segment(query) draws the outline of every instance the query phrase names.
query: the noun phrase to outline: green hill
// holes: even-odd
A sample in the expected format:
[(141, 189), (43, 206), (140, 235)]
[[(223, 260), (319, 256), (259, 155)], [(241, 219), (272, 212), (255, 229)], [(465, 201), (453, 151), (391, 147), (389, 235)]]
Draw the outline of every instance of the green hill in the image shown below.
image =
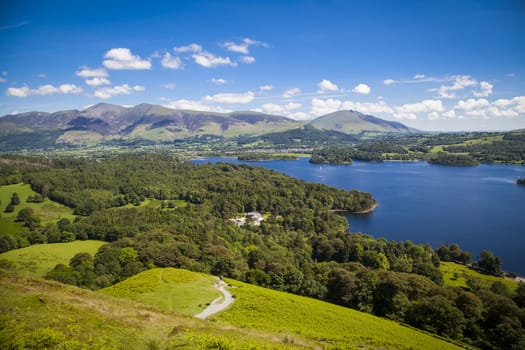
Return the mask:
[(106, 294), (130, 299), (140, 301), (155, 306), (161, 310), (169, 312), (176, 311), (191, 315), (196, 314), (203, 310), (209, 302), (220, 296), (220, 292), (213, 288), (216, 278), (209, 275), (171, 268), (164, 268), (149, 270), (137, 275), (117, 284), (101, 290), (101, 292)]
[(344, 110), (328, 114), (315, 119), (308, 124), (320, 130), (333, 130), (348, 134), (353, 134), (365, 131), (371, 132), (392, 133), (412, 133), (414, 130), (398, 122), (384, 120), (370, 115), (366, 115), (357, 111), (349, 110)]
[(64, 243), (42, 244), (34, 245), (27, 247), (13, 250), (0, 254), (0, 261), (5, 260), (11, 263), (14, 270), (21, 272), (30, 276), (39, 277), (45, 276), (47, 272), (51, 270), (58, 264), (63, 264), (68, 265), (72, 257), (77, 253), (86, 252), (94, 256), (98, 249), (107, 242), (92, 240), (78, 241)]
[[(196, 302), (192, 297), (200, 294), (206, 282), (211, 287), (214, 281), (214, 277), (177, 269), (157, 269), (144, 272), (118, 285), (100, 292), (94, 292), (39, 279), (29, 278), (0, 269), (0, 284), (2, 288), (0, 295), (0, 344), (12, 349), (34, 348), (63, 349), (101, 348), (108, 349), (390, 349), (456, 349), (455, 345), (397, 323), (327, 303), (229, 280), (236, 301), (228, 309), (212, 317), (210, 321), (202, 321), (178, 311), (188, 312)], [(160, 300), (170, 296), (180, 301), (168, 305)], [(209, 302), (216, 297), (210, 293), (207, 298)], [(124, 287), (130, 287), (132, 291), (125, 291)], [(116, 297), (108, 294), (121, 295)]]

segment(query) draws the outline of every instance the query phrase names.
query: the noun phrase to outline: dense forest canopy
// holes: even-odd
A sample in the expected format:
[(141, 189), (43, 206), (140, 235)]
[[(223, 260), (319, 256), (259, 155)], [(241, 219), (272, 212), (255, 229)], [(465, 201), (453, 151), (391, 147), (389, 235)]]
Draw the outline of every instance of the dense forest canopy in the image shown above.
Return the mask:
[[(472, 255), (453, 244), (434, 250), (428, 245), (390, 241), (359, 233), (351, 233), (346, 218), (337, 214), (337, 210), (362, 211), (373, 207), (375, 202), (370, 193), (347, 191), (291, 178), (275, 171), (250, 166), (225, 163), (196, 165), (167, 154), (139, 154), (97, 159), (0, 157), (1, 184), (28, 182), (39, 197), (30, 200), (51, 199), (74, 209), (77, 219), (42, 224), (31, 210), (20, 209), (16, 219), (24, 227), (21, 232), (0, 235), (0, 249), (4, 251), (32, 244), (70, 241), (76, 239), (98, 239), (108, 241), (94, 256), (86, 253), (77, 254), (68, 265), (58, 265), (47, 274), (48, 278), (86, 288), (96, 289), (111, 285), (152, 267), (177, 267), (230, 277), (267, 287), (325, 300), (406, 323), (428, 331), (488, 349), (518, 348), (525, 343), (524, 322), (525, 288), (522, 284), (516, 291), (497, 283), (487, 286), (470, 279), (466, 288), (446, 288), (439, 266), (441, 260), (470, 264)], [(501, 260), (488, 251), (481, 253), (476, 265), (482, 272), (501, 275)], [(258, 211), (265, 217), (259, 226), (249, 223), (239, 227), (229, 220), (250, 211)], [(25, 198), (10, 197), (20, 207)], [(156, 205), (143, 205), (148, 201)]]

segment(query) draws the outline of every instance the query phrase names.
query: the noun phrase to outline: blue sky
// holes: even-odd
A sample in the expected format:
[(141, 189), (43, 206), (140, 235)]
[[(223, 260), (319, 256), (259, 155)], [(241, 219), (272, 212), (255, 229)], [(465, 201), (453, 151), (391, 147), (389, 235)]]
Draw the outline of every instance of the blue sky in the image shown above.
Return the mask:
[(507, 130), (525, 127), (525, 1), (517, 1), (166, 1), (162, 2), (106, 1), (18, 1), (3, 1), (0, 7), (0, 115), (37, 110), (48, 111), (79, 109), (101, 102), (130, 106), (142, 103), (160, 104), (173, 108), (219, 111), (253, 110), (300, 119), (310, 119), (336, 110), (353, 109), (424, 130)]

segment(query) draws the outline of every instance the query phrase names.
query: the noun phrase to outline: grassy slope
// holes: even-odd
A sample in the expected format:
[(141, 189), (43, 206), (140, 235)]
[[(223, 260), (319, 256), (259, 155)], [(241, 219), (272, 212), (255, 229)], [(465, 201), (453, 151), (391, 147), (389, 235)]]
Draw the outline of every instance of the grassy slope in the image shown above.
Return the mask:
[(132, 277), (120, 283), (102, 290), (100, 292), (107, 294), (139, 301), (152, 305), (163, 311), (177, 311), (191, 315), (196, 314), (203, 310), (210, 302), (222, 294), (212, 287), (216, 279), (212, 276), (208, 275), (170, 268), (153, 269)]
[(462, 287), (467, 287), (467, 278), (469, 277), (477, 279), (483, 284), (487, 286), (499, 281), (504, 283), (514, 291), (518, 286), (518, 282), (514, 280), (488, 275), (485, 275), (471, 269), (463, 265), (450, 262), (440, 262), (440, 269), (443, 274), (445, 286)]
[[(42, 224), (44, 224), (57, 221), (62, 218), (67, 218), (72, 221), (76, 217), (72, 214), (73, 210), (69, 208), (48, 199), (41, 203), (26, 203), (28, 196), (33, 196), (37, 193), (32, 190), (29, 184), (15, 184), (13, 185), (0, 186), (0, 194), (2, 217), (4, 219), (14, 220), (19, 211), (25, 207), (29, 207), (33, 209), (36, 216), (40, 217)], [(5, 213), (3, 212), (5, 208), (10, 201), (12, 194), (16, 192), (17, 193), (21, 201), (19, 205), (15, 206), (15, 211), (11, 213)], [(0, 225), (0, 231), (2, 228)]]
[(234, 304), (224, 312), (215, 316), (222, 322), (245, 328), (252, 328), (289, 332), (304, 337), (310, 341), (315, 341), (319, 346), (336, 348), (411, 349), (456, 349), (454, 345), (394, 322), (346, 308), (316, 300), (267, 289), (235, 281), (228, 281), (234, 286), (232, 292), (236, 298)]
[(96, 253), (100, 246), (106, 243), (102, 241), (88, 240), (86, 241), (78, 241), (65, 243), (43, 244), (35, 245), (10, 251), (0, 254), (0, 259), (4, 259), (13, 262), (16, 270), (28, 275), (38, 277), (42, 277), (59, 263), (68, 265), (70, 260), (75, 254), (82, 252), (86, 252), (92, 255)]
[(180, 314), (161, 312), (149, 306), (124, 298), (118, 298), (50, 281), (28, 278), (0, 269), (0, 349), (124, 349), (128, 350), (157, 349), (254, 349), (271, 349), (304, 348), (299, 346), (283, 346), (283, 336), (280, 334), (249, 332), (230, 326), (226, 327)]

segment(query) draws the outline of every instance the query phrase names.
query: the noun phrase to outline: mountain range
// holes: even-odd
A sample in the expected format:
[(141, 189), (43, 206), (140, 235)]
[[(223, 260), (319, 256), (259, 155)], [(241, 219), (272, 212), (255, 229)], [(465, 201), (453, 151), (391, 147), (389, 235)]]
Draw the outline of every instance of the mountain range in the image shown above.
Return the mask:
[(221, 113), (172, 109), (160, 105), (142, 104), (132, 107), (126, 107), (110, 104), (100, 103), (83, 110), (68, 110), (51, 113), (43, 112), (31, 112), (4, 116), (0, 118), (0, 150), (13, 150), (11, 146), (39, 138), (59, 144), (94, 144), (114, 140), (147, 140), (155, 142), (166, 142), (207, 135), (211, 135), (226, 138), (257, 136), (301, 130), (307, 127), (323, 132), (336, 132), (348, 135), (366, 132), (383, 133), (411, 133), (416, 131), (398, 122), (389, 121), (355, 111), (339, 111), (325, 115), (310, 121), (298, 121), (286, 117), (249, 111)]

